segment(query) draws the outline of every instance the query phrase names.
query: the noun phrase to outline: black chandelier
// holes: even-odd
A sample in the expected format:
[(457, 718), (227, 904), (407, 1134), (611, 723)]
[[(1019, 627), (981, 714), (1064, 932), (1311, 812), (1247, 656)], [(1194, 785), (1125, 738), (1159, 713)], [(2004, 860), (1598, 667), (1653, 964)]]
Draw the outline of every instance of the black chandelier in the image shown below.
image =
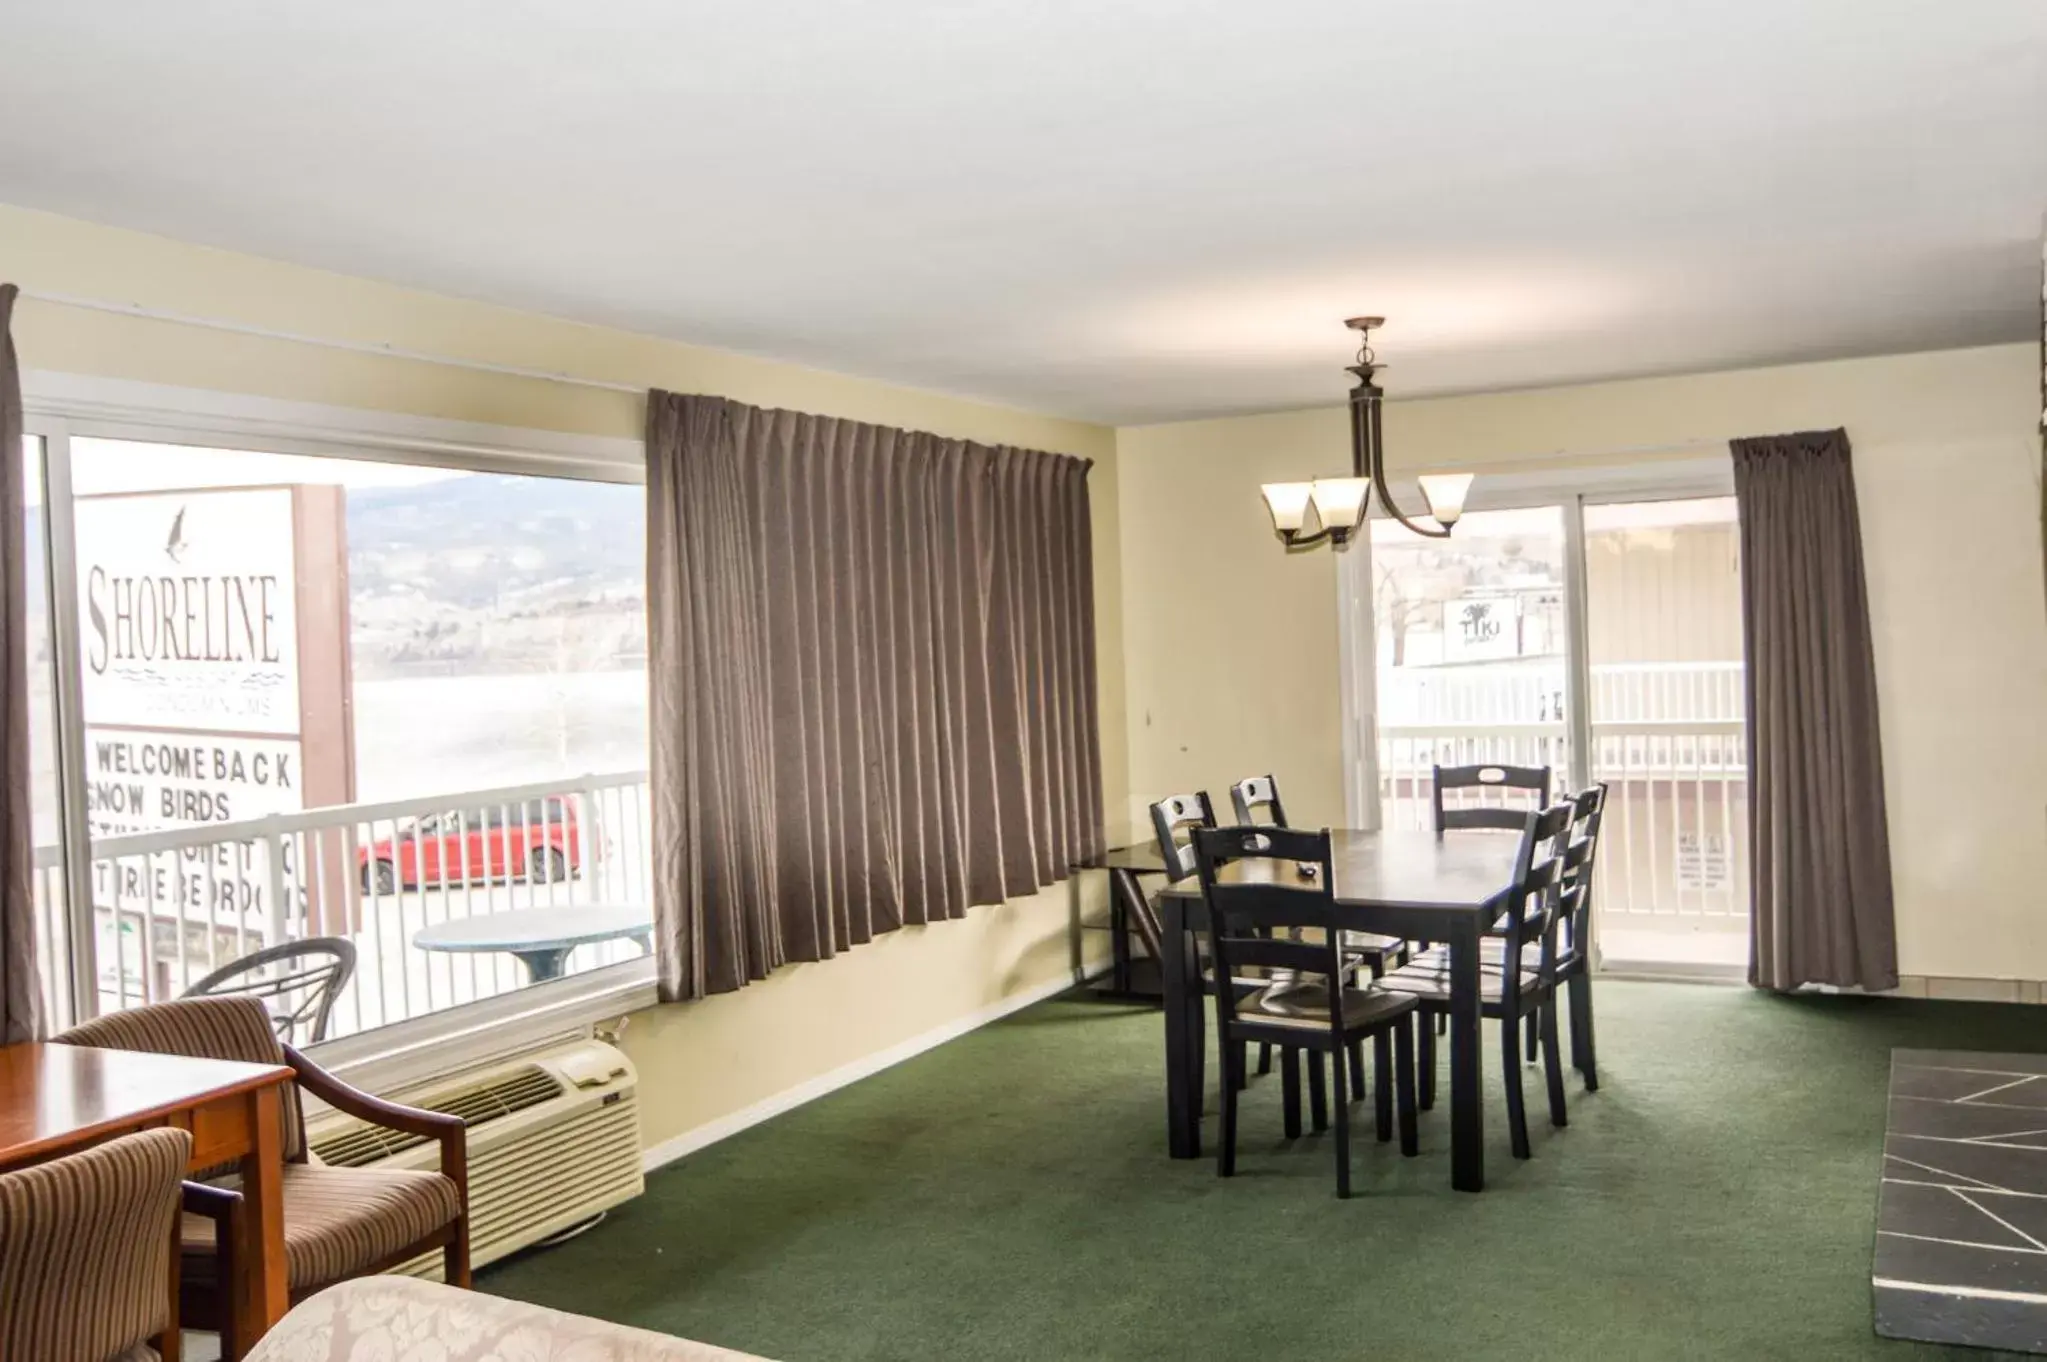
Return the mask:
[[(1277, 532), (1289, 549), (1312, 547), (1326, 540), (1340, 547), (1364, 524), (1374, 489), (1385, 513), (1415, 534), (1444, 539), (1461, 515), (1474, 474), (1429, 474), (1417, 478), (1435, 524), (1426, 527), (1407, 516), (1392, 498), (1384, 470), (1381, 419), (1382, 390), (1375, 382), (1378, 363), (1370, 344), (1370, 331), (1385, 325), (1382, 317), (1348, 318), (1346, 326), (1361, 333), (1357, 361), (1347, 369), (1358, 379), (1349, 399), (1352, 453), (1351, 476), (1266, 484), (1261, 487)], [(1312, 505), (1319, 529), (1306, 530), (1307, 513)]]

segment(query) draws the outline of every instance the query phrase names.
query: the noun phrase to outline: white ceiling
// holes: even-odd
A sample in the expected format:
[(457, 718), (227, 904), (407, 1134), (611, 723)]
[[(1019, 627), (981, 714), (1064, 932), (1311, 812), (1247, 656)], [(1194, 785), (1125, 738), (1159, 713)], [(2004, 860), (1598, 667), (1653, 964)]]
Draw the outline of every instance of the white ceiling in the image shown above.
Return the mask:
[(713, 0), (358, 0), (252, 5), (243, 0), (0, 0), (0, 200), (366, 276), (1052, 412), (1125, 422), (1341, 400), (1350, 313), (1388, 314), (1380, 347), (1393, 397), (2012, 340), (2035, 334), (2047, 175), (2047, 4), (2040, 0), (1720, 0), (1716, 3), (1489, 0)]

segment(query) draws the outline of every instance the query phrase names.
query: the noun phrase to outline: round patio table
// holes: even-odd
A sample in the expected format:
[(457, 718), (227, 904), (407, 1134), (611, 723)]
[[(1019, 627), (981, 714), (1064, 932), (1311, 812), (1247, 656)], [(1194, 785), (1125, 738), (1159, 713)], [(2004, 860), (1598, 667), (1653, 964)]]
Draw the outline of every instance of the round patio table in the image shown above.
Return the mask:
[(569, 954), (580, 945), (630, 938), (645, 952), (651, 951), (651, 916), (646, 907), (606, 905), (563, 905), (483, 914), (427, 926), (414, 934), (413, 943), (418, 949), (456, 953), (502, 952), (518, 957), (535, 983), (562, 977)]

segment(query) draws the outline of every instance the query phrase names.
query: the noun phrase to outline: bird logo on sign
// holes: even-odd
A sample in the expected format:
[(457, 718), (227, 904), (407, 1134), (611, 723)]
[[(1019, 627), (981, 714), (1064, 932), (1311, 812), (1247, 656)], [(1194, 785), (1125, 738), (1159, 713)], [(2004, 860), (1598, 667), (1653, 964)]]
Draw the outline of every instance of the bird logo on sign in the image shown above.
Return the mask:
[(187, 547), (187, 542), (184, 536), (184, 526), (187, 508), (181, 505), (173, 519), (164, 548), (166, 556), (173, 562), (181, 562)]

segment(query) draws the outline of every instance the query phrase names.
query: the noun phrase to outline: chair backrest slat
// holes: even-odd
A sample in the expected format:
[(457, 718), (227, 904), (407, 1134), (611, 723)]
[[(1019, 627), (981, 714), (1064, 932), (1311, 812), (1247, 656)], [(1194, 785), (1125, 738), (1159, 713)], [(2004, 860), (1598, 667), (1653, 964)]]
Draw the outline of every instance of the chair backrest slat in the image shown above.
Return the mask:
[(1187, 794), (1171, 795), (1149, 806), (1161, 858), (1171, 879), (1178, 880), (1195, 874), (1196, 859), (1191, 838), (1181, 838), (1181, 829), (1212, 828), (1217, 826), (1212, 804), (1206, 790)]
[[(1526, 811), (1546, 809), (1550, 802), (1551, 772), (1549, 767), (1527, 767), (1496, 764), (1433, 767), (1432, 795), (1436, 830), (1491, 829), (1518, 831), (1524, 827)], [(1527, 791), (1533, 799), (1517, 807), (1509, 804), (1449, 803), (1445, 800), (1446, 791), (1490, 791)]]
[(1231, 799), (1238, 823), (1242, 825), (1263, 824), (1288, 827), (1287, 820), (1274, 776), (1267, 774), (1243, 779), (1231, 787)]
[(1228, 936), (1228, 961), (1232, 975), (1239, 975), (1249, 968), (1291, 972), (1322, 973), (1326, 953), (1319, 937), (1311, 942), (1281, 937), (1270, 937), (1244, 934), (1247, 928), (1255, 930), (1248, 921), (1233, 914), (1225, 929)]

